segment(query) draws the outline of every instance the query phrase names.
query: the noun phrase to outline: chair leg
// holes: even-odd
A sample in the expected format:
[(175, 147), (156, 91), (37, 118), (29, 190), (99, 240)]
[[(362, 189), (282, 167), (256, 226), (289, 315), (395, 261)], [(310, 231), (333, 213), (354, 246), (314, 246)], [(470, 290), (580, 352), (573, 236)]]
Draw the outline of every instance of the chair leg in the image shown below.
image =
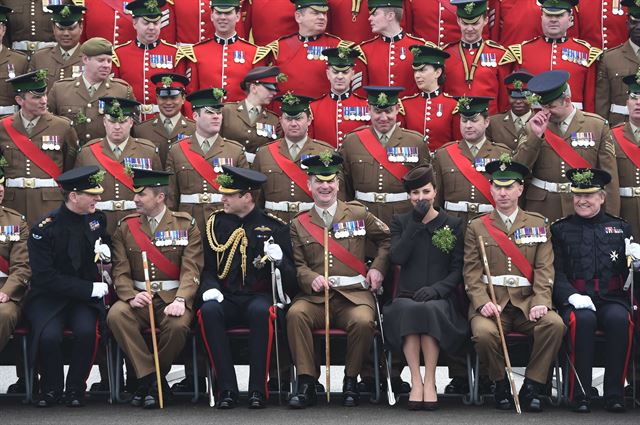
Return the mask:
[(199, 380), (199, 374), (197, 362), (196, 335), (192, 335), (191, 340), (192, 364), (192, 369), (194, 385), (194, 394), (191, 400), (192, 403), (197, 403), (199, 399), (200, 395)]
[[(122, 372), (122, 352), (119, 346), (116, 343), (115, 353), (116, 351), (116, 361), (114, 365), (115, 372), (114, 389), (114, 399), (119, 403), (123, 403), (126, 401), (121, 397), (122, 390), (121, 386)], [(128, 373), (132, 373), (134, 371), (127, 371)]]
[(463, 404), (470, 405), (474, 403), (474, 388), (475, 384), (474, 381), (472, 361), (470, 352), (466, 352), (466, 359), (467, 375), (468, 381), (469, 393), (464, 395), (462, 399)]
[(109, 389), (109, 404), (113, 404), (115, 400), (114, 391), (114, 378), (115, 380), (114, 372), (114, 368), (112, 346), (112, 338), (109, 338), (105, 347), (106, 355), (107, 368)]
[(374, 378), (374, 382), (375, 388), (373, 396), (371, 400), (374, 404), (378, 404), (381, 400), (380, 381), (380, 376), (378, 344), (378, 338), (374, 336), (373, 343), (373, 350)]
[(214, 375), (213, 370), (210, 364), (207, 364), (207, 378), (208, 384), (209, 406), (214, 408), (215, 404), (214, 383)]
[(27, 342), (28, 336), (24, 334), (21, 338), (21, 346), (23, 361), (23, 371), (25, 378), (25, 397), (22, 403), (28, 404), (33, 401), (33, 375), (28, 359), (28, 347)]
[(479, 385), (480, 381), (479, 372), (479, 357), (477, 352), (475, 356), (475, 361), (473, 377), (473, 394), (472, 398), (475, 405), (484, 405), (484, 397), (479, 395)]

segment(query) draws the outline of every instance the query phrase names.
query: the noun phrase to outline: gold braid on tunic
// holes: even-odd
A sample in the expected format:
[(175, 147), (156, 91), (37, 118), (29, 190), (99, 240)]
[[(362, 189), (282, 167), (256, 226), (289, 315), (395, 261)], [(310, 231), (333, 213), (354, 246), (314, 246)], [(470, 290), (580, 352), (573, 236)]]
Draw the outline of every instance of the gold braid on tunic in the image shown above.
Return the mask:
[[(227, 241), (223, 244), (219, 244), (215, 236), (214, 228), (215, 214), (207, 221), (206, 229), (206, 233), (209, 244), (212, 250), (216, 253), (218, 265), (218, 279), (225, 279), (228, 275), (231, 268), (232, 262), (239, 245), (240, 245), (241, 260), (241, 264), (243, 283), (246, 275), (246, 264), (248, 240), (245, 229), (241, 227), (234, 230)], [(221, 263), (224, 258), (225, 252), (230, 249), (225, 263), (222, 272), (219, 271)]]

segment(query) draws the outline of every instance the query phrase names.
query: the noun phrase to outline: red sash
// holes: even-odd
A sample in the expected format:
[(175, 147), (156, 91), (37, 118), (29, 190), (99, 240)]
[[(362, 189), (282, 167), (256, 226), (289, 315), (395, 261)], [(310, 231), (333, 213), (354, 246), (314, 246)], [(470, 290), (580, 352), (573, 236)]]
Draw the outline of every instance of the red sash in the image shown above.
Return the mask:
[(9, 275), (9, 265), (10, 267), (9, 261), (5, 258), (1, 256), (0, 257), (0, 271), (7, 275)]
[(273, 143), (268, 146), (268, 149), (274, 159), (278, 165), (287, 175), (293, 181), (311, 198), (312, 195), (307, 185), (307, 174), (293, 161), (287, 158), (279, 153), (279, 143)]
[(507, 237), (507, 235), (493, 225), (490, 215), (488, 214), (481, 217), (481, 219), (490, 235), (506, 255), (511, 258), (512, 262), (529, 281), (533, 286), (533, 268), (525, 256), (518, 248), (514, 242)]
[(146, 251), (151, 262), (153, 262), (159, 270), (169, 278), (174, 280), (178, 280), (180, 276), (180, 268), (164, 256), (151, 241), (148, 237), (142, 230), (138, 217), (131, 217), (125, 220), (137, 245), (142, 251)]
[(593, 166), (582, 157), (563, 139), (559, 136), (555, 134), (547, 128), (544, 134), (547, 142), (558, 155), (568, 164), (573, 168), (590, 168)]
[(90, 148), (96, 159), (105, 169), (119, 181), (133, 191), (133, 180), (131, 176), (126, 173), (123, 165), (119, 162), (107, 156), (102, 149), (102, 142), (91, 144)]
[[(329, 238), (329, 250), (337, 259), (357, 273), (363, 276), (366, 276), (367, 272), (364, 262), (351, 253), (350, 251), (339, 244), (333, 238)], [(311, 211), (298, 216), (298, 220), (316, 241), (323, 244), (324, 234), (323, 228), (311, 222)]]
[(20, 133), (12, 126), (13, 116), (8, 116), (1, 121), (9, 137), (22, 153), (46, 173), (54, 179), (58, 177), (62, 172), (56, 163), (48, 156), (26, 136)]
[(119, 17), (122, 17), (130, 22), (133, 22), (133, 18), (131, 14), (129, 13), (125, 13), (123, 6), (124, 5), (123, 1), (119, 0), (101, 0), (104, 4), (112, 9), (116, 12), (118, 12)]
[(627, 139), (624, 134), (624, 126), (613, 128), (612, 131), (618, 144), (627, 156), (634, 164), (638, 168), (640, 168), (640, 148), (636, 145), (634, 141)]
[(458, 143), (449, 145), (445, 148), (454, 163), (467, 180), (482, 193), (487, 200), (495, 207), (495, 201), (490, 191), (490, 183), (481, 172), (477, 171), (474, 166), (468, 158), (464, 156)]
[(357, 135), (365, 148), (372, 156), (379, 163), (397, 179), (401, 181), (404, 176), (411, 169), (400, 163), (393, 163), (388, 160), (387, 151), (377, 139), (373, 132), (373, 130), (369, 128), (365, 128), (356, 132)]
[[(218, 174), (215, 172), (213, 166), (197, 153), (191, 150), (190, 147), (189, 138), (187, 138), (178, 143), (187, 159), (194, 168), (195, 171), (212, 186), (217, 190), (220, 186), (215, 180)], [(195, 135), (193, 139), (195, 142)]]

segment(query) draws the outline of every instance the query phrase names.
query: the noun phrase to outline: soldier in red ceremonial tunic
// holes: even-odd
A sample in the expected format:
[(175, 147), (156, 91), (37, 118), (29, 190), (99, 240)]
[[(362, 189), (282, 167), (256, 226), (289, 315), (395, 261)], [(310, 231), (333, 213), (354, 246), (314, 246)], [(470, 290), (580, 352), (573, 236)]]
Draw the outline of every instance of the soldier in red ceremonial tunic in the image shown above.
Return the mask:
[(404, 87), (401, 96), (412, 95), (418, 91), (413, 75), (413, 71), (411, 65), (410, 46), (417, 44), (425, 44), (425, 41), (406, 33), (401, 26), (402, 8), (402, 0), (368, 0), (370, 14), (369, 19), (373, 32), (379, 35), (359, 45), (365, 58), (364, 66), (356, 66), (356, 72), (362, 71), (362, 85), (395, 86)]
[[(115, 77), (123, 79), (132, 86), (135, 98), (142, 104), (141, 109), (142, 115), (145, 119), (158, 112), (156, 101), (155, 85), (151, 83), (150, 79), (153, 75), (169, 71), (181, 74), (185, 73), (185, 64), (181, 60), (185, 54), (182, 47), (177, 47), (159, 39), (161, 26), (162, 12), (160, 8), (164, 5), (166, 0), (158, 0), (157, 6), (144, 0), (136, 0), (127, 4), (126, 8), (133, 13), (133, 24), (137, 34), (136, 39), (114, 49), (113, 68)], [(146, 6), (149, 4), (154, 7)]]
[(445, 61), (450, 55), (438, 48), (429, 46), (415, 45), (410, 48), (413, 60), (414, 77), (420, 93), (402, 99), (402, 108), (400, 114), (400, 122), (403, 127), (417, 132), (423, 135), (428, 148), (433, 151), (449, 141), (461, 138), (459, 126), (459, 118), (453, 114), (457, 104), (456, 100), (443, 92), (442, 87), (445, 80)]
[(211, 0), (212, 12), (211, 17), (215, 30), (214, 38), (197, 44), (191, 48), (188, 56), (191, 61), (188, 67), (191, 73), (191, 83), (187, 89), (192, 92), (209, 87), (221, 87), (227, 91), (223, 101), (230, 102), (242, 100), (245, 96), (240, 84), (248, 72), (256, 66), (266, 65), (267, 59), (270, 52), (268, 48), (255, 45), (239, 37), (236, 31), (236, 26), (240, 19), (240, 0)]
[(593, 47), (586, 41), (567, 37), (567, 31), (573, 19), (572, 7), (578, 5), (578, 0), (544, 0), (542, 4), (542, 25), (543, 35), (532, 40), (509, 46), (509, 48), (516, 60), (515, 70), (525, 69), (536, 75), (549, 70), (565, 70), (569, 72), (571, 77), (569, 81), (575, 106), (579, 109), (589, 112), (595, 112), (595, 99), (596, 61), (602, 52), (599, 48)]
[(452, 0), (457, 7), (458, 21), (462, 34), (460, 41), (443, 49), (452, 56), (446, 61), (448, 71), (444, 88), (446, 92), (454, 96), (487, 96), (495, 99), (489, 104), (489, 114), (495, 114), (508, 108), (508, 96), (502, 83), (504, 79), (511, 71), (514, 60), (513, 55), (501, 45), (491, 40), (482, 39), (482, 28), (488, 25), (487, 0), (476, 1), (466, 0)]
[[(136, 38), (136, 31), (132, 24), (133, 18), (130, 10), (126, 8), (127, 4), (133, 3), (122, 0), (117, 1), (109, 0), (84, 0), (87, 10), (84, 19), (84, 30), (82, 40), (87, 40), (94, 37), (101, 37), (111, 41), (114, 46), (123, 44)], [(174, 0), (166, 0), (167, 5), (165, 7), (158, 5), (161, 9), (160, 30), (160, 38), (168, 43), (176, 43), (176, 22), (174, 8)], [(157, 3), (164, 3), (166, 2), (161, 0)], [(186, 0), (179, 0), (180, 3)]]
[[(528, 0), (495, 0), (495, 22), (491, 27), (491, 39), (496, 41), (504, 46), (508, 46), (526, 41), (542, 35), (542, 30), (540, 20), (532, 17), (537, 16), (540, 10), (539, 2)], [(569, 37), (578, 36), (578, 21), (574, 20), (567, 33)]]
[(354, 1), (352, 0), (328, 0), (329, 9), (328, 16), (328, 27), (329, 32), (343, 39), (347, 39), (356, 43), (360, 43), (374, 37), (368, 18), (368, 13), (367, 0)]
[(625, 42), (628, 36), (626, 28), (626, 13), (622, 0), (583, 0), (577, 11), (576, 19), (579, 24), (579, 38), (602, 50), (605, 50), (616, 47)]
[(242, 20), (241, 22), (242, 32), (247, 39), (250, 33), (253, 37), (253, 42), (259, 45), (265, 45), (285, 35), (297, 31), (297, 24), (294, 15), (296, 8), (291, 0), (243, 0), (241, 7)]
[(179, 0), (174, 3), (176, 27), (176, 42), (183, 44), (194, 44), (213, 37), (215, 31), (211, 19), (211, 8), (209, 0)]
[(368, 123), (370, 117), (367, 100), (352, 92), (351, 87), (354, 71), (355, 60), (359, 55), (358, 50), (340, 47), (325, 50), (321, 53), (328, 58), (326, 74), (331, 86), (331, 92), (311, 103), (311, 109), (313, 120), (309, 129), (310, 136), (326, 142), (336, 148), (340, 146), (345, 136), (359, 127)]
[[(405, 28), (412, 34), (436, 45), (441, 48), (446, 45), (455, 42), (460, 39), (461, 33), (457, 22), (456, 7), (448, 0), (404, 0), (404, 10), (406, 14), (406, 24)], [(495, 0), (489, 0), (489, 15), (490, 23), (483, 30), (483, 37), (489, 39), (490, 35), (489, 29), (493, 24), (494, 9), (492, 5)]]

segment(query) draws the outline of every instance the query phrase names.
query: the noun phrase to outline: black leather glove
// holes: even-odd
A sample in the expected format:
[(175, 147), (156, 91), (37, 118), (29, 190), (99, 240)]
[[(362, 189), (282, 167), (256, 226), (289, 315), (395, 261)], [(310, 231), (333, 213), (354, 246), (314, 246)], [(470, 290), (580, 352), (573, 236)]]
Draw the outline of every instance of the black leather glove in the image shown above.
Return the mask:
[(432, 300), (440, 298), (437, 292), (432, 286), (426, 286), (419, 289), (415, 292), (413, 296), (413, 300), (419, 302), (424, 302)]
[(421, 222), (429, 210), (431, 206), (429, 202), (425, 200), (422, 200), (418, 201), (413, 210), (413, 215), (412, 213), (413, 220), (417, 222)]

